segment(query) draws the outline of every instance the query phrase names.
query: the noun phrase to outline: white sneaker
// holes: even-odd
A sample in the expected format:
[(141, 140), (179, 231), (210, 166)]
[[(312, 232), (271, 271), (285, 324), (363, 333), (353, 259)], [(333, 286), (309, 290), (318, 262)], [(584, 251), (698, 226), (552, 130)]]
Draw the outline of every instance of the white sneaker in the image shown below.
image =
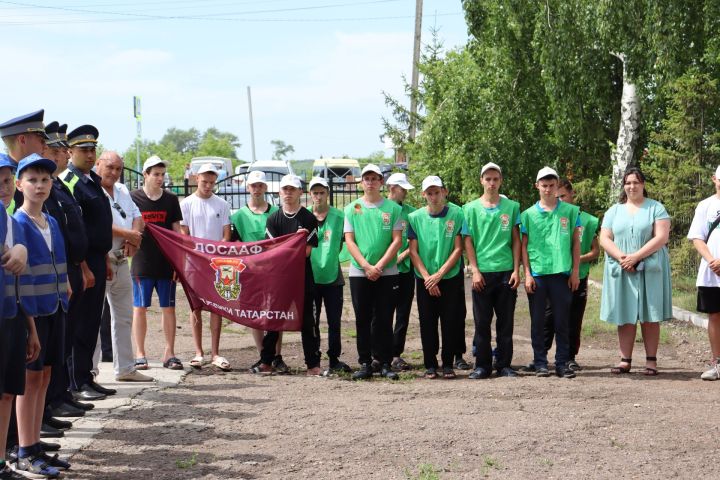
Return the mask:
[(701, 379), (704, 380), (712, 381), (720, 379), (720, 364), (716, 363), (712, 365), (712, 367), (701, 375)]
[(140, 382), (154, 382), (155, 380), (154, 378), (143, 374), (135, 370), (134, 371), (116, 376), (116, 381)]

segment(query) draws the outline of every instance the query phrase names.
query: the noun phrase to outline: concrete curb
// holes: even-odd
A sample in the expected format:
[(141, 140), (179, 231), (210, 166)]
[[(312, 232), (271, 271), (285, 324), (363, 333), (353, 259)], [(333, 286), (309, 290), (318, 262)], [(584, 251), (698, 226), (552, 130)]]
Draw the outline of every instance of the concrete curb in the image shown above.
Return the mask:
[[(708, 328), (708, 319), (706, 316), (693, 312), (688, 311), (679, 307), (673, 305), (673, 316), (675, 319), (691, 323), (696, 326), (706, 329)], [(588, 279), (588, 284), (598, 289), (602, 290), (602, 285), (595, 281)]]
[[(153, 383), (129, 382), (120, 382), (115, 380), (112, 363), (101, 363), (96, 381), (103, 386), (116, 389), (118, 393), (108, 397), (104, 400), (93, 402), (96, 408), (86, 412), (85, 416), (77, 418), (61, 418), (73, 422), (73, 427), (65, 432), (65, 436), (59, 439), (45, 438), (46, 442), (58, 442), (61, 446), (60, 457), (71, 457), (92, 442), (94, 437), (103, 430), (104, 426), (118, 414), (125, 412), (133, 407), (133, 399), (148, 391), (155, 391), (178, 385), (191, 370), (172, 370), (163, 368), (161, 363), (155, 363), (151, 362), (149, 370), (141, 372), (156, 379)], [(69, 478), (66, 473), (65, 478)], [(67, 473), (71, 474), (72, 470)]]

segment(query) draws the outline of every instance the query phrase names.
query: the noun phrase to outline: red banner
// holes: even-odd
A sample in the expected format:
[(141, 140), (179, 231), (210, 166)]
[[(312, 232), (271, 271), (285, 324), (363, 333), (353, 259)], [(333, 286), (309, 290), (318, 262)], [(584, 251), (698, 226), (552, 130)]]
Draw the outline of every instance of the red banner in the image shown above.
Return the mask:
[(292, 330), (301, 331), (305, 281), (305, 259), (306, 233), (297, 233), (263, 241), (247, 243), (212, 241), (179, 234), (152, 224), (146, 224), (147, 229), (159, 245), (160, 250), (177, 272), (192, 310), (200, 309), (218, 314), (233, 321), (256, 329), (277, 331)]

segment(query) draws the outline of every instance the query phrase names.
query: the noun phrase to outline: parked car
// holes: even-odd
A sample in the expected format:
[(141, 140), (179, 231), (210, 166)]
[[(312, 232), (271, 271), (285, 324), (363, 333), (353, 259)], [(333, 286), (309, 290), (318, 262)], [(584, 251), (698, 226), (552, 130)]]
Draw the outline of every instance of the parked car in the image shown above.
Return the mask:
[(232, 164), (232, 160), (228, 158), (212, 156), (204, 156), (200, 157), (195, 157), (191, 160), (190, 165), (191, 174), (188, 181), (190, 185), (197, 185), (197, 172), (202, 165), (208, 163), (212, 164), (220, 171), (224, 171), (225, 175), (220, 175), (219, 180), (228, 176), (229, 172), (233, 171)]
[(356, 159), (346, 158), (329, 158), (325, 159), (318, 159), (313, 162), (313, 176), (323, 177), (327, 180), (331, 180), (335, 183), (353, 182), (360, 177), (361, 170), (359, 163)]

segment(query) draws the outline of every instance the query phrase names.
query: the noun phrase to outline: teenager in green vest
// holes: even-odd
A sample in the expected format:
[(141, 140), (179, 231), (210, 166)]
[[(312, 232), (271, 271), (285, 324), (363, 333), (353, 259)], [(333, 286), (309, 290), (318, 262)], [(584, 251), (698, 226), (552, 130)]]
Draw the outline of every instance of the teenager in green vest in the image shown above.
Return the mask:
[(395, 319), (393, 331), (393, 354), (392, 368), (399, 371), (411, 369), (410, 365), (401, 357), (404, 349), (411, 308), (413, 303), (415, 282), (409, 255), (407, 232), (408, 216), (417, 209), (404, 202), (408, 192), (415, 188), (408, 181), (405, 173), (394, 173), (387, 179), (388, 191), (387, 198), (401, 206), (402, 244), (397, 259), (398, 273), (398, 283), (397, 304), (395, 308)]
[[(598, 258), (600, 251), (597, 235), (599, 228), (599, 218), (581, 210), (579, 215), (580, 225), (580, 248), (579, 287), (573, 293), (570, 311), (568, 334), (570, 348), (568, 366), (571, 370), (578, 371), (582, 369), (575, 359), (580, 348), (582, 323), (587, 301), (587, 288), (590, 264)], [(561, 201), (575, 205), (574, 192), (571, 182), (567, 178), (560, 181), (556, 197)], [(548, 351), (552, 345), (554, 334), (554, 323), (553, 310), (548, 303), (546, 311), (545, 340)]]
[(521, 255), (521, 246), (519, 230), (520, 218), (519, 203), (508, 199), (499, 193), (503, 180), (501, 167), (494, 163), (488, 163), (481, 168), (481, 183), (483, 187), (483, 196), (463, 206), (465, 222), (463, 230), (465, 250), (472, 273), (472, 294), (475, 329), (474, 343), (476, 352), (475, 370), (469, 376), (473, 379), (489, 378), (493, 371), (491, 336), (493, 312), (496, 317), (497, 362), (495, 366), (498, 376), (509, 377), (517, 376), (512, 367), (514, 314), (520, 277), (519, 270)]
[[(230, 218), (233, 228), (232, 239), (244, 242), (252, 242), (264, 240), (267, 218), (273, 213), (278, 210), (278, 206), (269, 204), (266, 200), (267, 182), (265, 173), (261, 171), (252, 171), (247, 174), (245, 183), (247, 190), (250, 194), (245, 205), (232, 214)], [(276, 357), (271, 364), (277, 373), (289, 373), (289, 368), (282, 358), (281, 351), (283, 334), (279, 332), (276, 348)], [(261, 351), (264, 334), (262, 330), (250, 329), (259, 355)], [(250, 371), (254, 371), (260, 364), (260, 359), (250, 367)]]
[(324, 178), (314, 177), (309, 181), (309, 189), (312, 201), (311, 211), (317, 220), (318, 224), (318, 247), (311, 250), (311, 262), (315, 284), (314, 297), (315, 311), (315, 323), (319, 325), (323, 301), (328, 325), (328, 346), (329, 368), (327, 373), (340, 372), (352, 372), (351, 368), (345, 363), (339, 360), (342, 351), (341, 336), (341, 322), (343, 302), (343, 288), (345, 284), (340, 266), (339, 256), (343, 242), (344, 215), (342, 211), (328, 205), (329, 191), (329, 184)]
[(525, 287), (530, 303), (531, 329), (531, 339), (534, 355), (533, 361), (536, 377), (549, 377), (547, 354), (544, 333), (546, 302), (549, 298), (553, 311), (556, 346), (555, 372), (558, 377), (572, 378), (576, 375), (567, 365), (569, 357), (568, 327), (572, 294), (579, 287), (580, 231), (579, 208), (556, 198), (559, 181), (558, 173), (550, 167), (544, 167), (537, 174), (535, 186), (539, 192), (539, 201), (521, 213), (522, 255), (525, 272)]
[(391, 370), (392, 350), (392, 319), (398, 288), (397, 253), (402, 243), (401, 207), (394, 202), (384, 199), (381, 195), (383, 176), (379, 166), (369, 163), (361, 172), (363, 196), (345, 207), (344, 233), (348, 251), (352, 257), (349, 274), (352, 301), (356, 319), (356, 338), (360, 369), (353, 374), (353, 379), (367, 379), (373, 377), (373, 355), (382, 376), (393, 380), (399, 377)]
[(438, 376), (437, 356), (440, 345), (438, 334), (438, 319), (442, 336), (442, 349), (441, 354), (443, 378), (454, 379), (453, 361), (456, 351), (457, 330), (461, 328), (458, 310), (465, 300), (463, 287), (464, 277), (459, 260), (462, 254), (462, 243), (460, 235), (463, 223), (462, 209), (456, 205), (446, 203), (447, 190), (438, 176), (427, 176), (422, 183), (422, 190), (427, 206), (412, 213), (409, 217), (409, 229), (408, 234), (411, 258), (417, 283), (417, 302), (426, 378), (432, 379)]

